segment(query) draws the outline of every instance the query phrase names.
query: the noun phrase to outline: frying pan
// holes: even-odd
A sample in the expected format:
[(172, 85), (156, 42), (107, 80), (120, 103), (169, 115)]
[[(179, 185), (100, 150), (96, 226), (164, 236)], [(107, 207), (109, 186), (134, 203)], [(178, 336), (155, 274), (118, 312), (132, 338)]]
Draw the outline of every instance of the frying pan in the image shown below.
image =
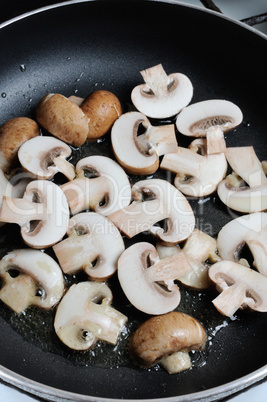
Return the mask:
[[(139, 71), (162, 62), (167, 73), (182, 72), (190, 78), (195, 89), (192, 103), (207, 99), (217, 98), (231, 100), (240, 107), (244, 115), (244, 122), (226, 138), (228, 146), (253, 145), (260, 160), (267, 159), (266, 147), (267, 127), (265, 96), (267, 92), (266, 74), (267, 68), (266, 49), (266, 37), (256, 31), (219, 14), (172, 1), (130, 1), (72, 1), (44, 8), (2, 24), (0, 31), (0, 48), (2, 60), (0, 67), (0, 124), (16, 116), (34, 117), (37, 103), (46, 93), (57, 92), (67, 96), (73, 95), (85, 96), (96, 89), (108, 89), (120, 98), (125, 112), (131, 110), (130, 94), (133, 87), (142, 82)], [(202, 354), (192, 355), (193, 368), (177, 375), (170, 375), (160, 368), (142, 370), (133, 365), (127, 358), (127, 341), (132, 328), (147, 318), (128, 304), (114, 276), (110, 283), (114, 296), (114, 307), (127, 314), (131, 324), (116, 348), (102, 344), (93, 352), (73, 352), (60, 343), (53, 332), (53, 312), (36, 311), (33, 307), (19, 317), (0, 303), (1, 352), (0, 357), (0, 374), (2, 379), (18, 387), (48, 399), (95, 401), (116, 400), (158, 400), (162, 401), (213, 400), (230, 394), (263, 379), (267, 374), (267, 354), (266, 341), (267, 325), (266, 314), (238, 312), (232, 320), (220, 315), (210, 303), (214, 295), (212, 290), (201, 292), (181, 287), (182, 302), (178, 309), (193, 315), (204, 325), (209, 337), (207, 346)], [(222, 226), (237, 215), (227, 209), (214, 194), (201, 201), (189, 199), (197, 217), (197, 227), (215, 236)], [(18, 230), (7, 224), (1, 231), (1, 255), (12, 249), (22, 246)], [(75, 151), (73, 160), (86, 154), (100, 153), (112, 156), (108, 136), (101, 144), (87, 144), (83, 151)], [(179, 145), (186, 145), (186, 140), (180, 136)], [(167, 173), (159, 172), (156, 176), (162, 177)]]

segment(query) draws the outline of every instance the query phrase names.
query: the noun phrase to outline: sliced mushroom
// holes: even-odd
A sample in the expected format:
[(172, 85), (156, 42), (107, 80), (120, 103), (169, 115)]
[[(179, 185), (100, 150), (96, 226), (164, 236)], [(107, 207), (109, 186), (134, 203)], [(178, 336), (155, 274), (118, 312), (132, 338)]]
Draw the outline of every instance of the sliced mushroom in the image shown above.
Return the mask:
[(177, 254), (173, 256), (160, 260), (154, 246), (146, 242), (140, 242), (128, 247), (121, 255), (118, 262), (118, 276), (120, 284), (126, 296), (133, 306), (139, 310), (148, 314), (164, 314), (176, 308), (180, 302), (180, 292), (178, 287), (174, 284), (174, 280), (179, 276), (184, 275), (191, 268), (182, 254)]
[[(112, 145), (115, 156), (120, 164), (128, 173), (135, 174), (149, 174), (153, 173), (158, 169), (159, 163), (159, 156), (163, 155), (163, 154), (176, 151), (177, 143), (173, 124), (160, 126), (152, 126), (146, 116), (138, 112), (130, 112), (125, 114), (124, 114), (114, 123), (111, 134)], [(145, 129), (145, 133), (138, 135), (138, 131), (140, 126)]]
[(217, 290), (221, 293), (212, 302), (218, 311), (225, 316), (232, 317), (238, 309), (250, 308), (250, 309), (261, 312), (267, 312), (267, 278), (259, 273), (238, 263), (230, 261), (224, 260), (213, 264), (209, 271), (210, 278), (216, 285)]
[(48, 255), (38, 250), (28, 249), (19, 249), (11, 252), (4, 256), (0, 262), (0, 276), (3, 283), (0, 292), (0, 299), (7, 305), (17, 313), (22, 312), (32, 305), (47, 309), (51, 308), (57, 304), (63, 295), (64, 289), (64, 281), (62, 272), (58, 264)]
[[(171, 184), (164, 180), (158, 179), (151, 179), (137, 182), (132, 188), (132, 194), (133, 202), (128, 206), (108, 216), (111, 221), (128, 237), (131, 238), (137, 234), (148, 230), (153, 234), (157, 236), (163, 241), (170, 244), (179, 242), (187, 238), (193, 231), (195, 223), (195, 218), (191, 206), (184, 196)], [(162, 228), (154, 224), (166, 219), (167, 227), (166, 231)], [(143, 200), (147, 197), (147, 201)]]
[(202, 155), (196, 152), (197, 147), (192, 149), (184, 148), (179, 146), (176, 152), (165, 155), (160, 165), (160, 168), (171, 171), (177, 174), (174, 181), (174, 185), (184, 194), (189, 196), (198, 197), (206, 196), (216, 191), (218, 185), (225, 176), (227, 169), (227, 162), (224, 153), (219, 153), (207, 155)]
[(29, 118), (25, 117), (17, 117), (9, 120), (0, 127), (0, 167), (4, 172), (8, 172), (14, 167), (18, 164), (18, 157), (17, 153), (21, 145), (28, 140), (34, 137), (39, 136), (40, 132), (38, 125), (35, 121)]
[[(234, 172), (219, 184), (218, 189), (218, 195), (222, 202), (232, 209), (243, 213), (247, 213), (263, 211), (267, 209), (267, 179), (261, 164), (252, 146), (246, 147), (237, 147), (227, 148), (226, 155), (228, 161)], [(247, 182), (247, 186), (243, 184)]]
[(21, 227), (21, 234), (23, 239), (26, 244), (34, 248), (46, 248), (58, 242), (65, 234), (67, 230), (69, 219), (69, 212), (66, 198), (60, 187), (52, 182), (44, 180), (33, 180), (27, 186), (23, 198), (3, 197), (0, 213), (0, 222), (11, 223), (18, 223)]
[(91, 282), (82, 282), (71, 286), (59, 304), (57, 310), (54, 323), (54, 327), (57, 334), (61, 341), (70, 348), (76, 350), (86, 350), (92, 348), (99, 339), (112, 344), (116, 344), (120, 333), (125, 325), (127, 317), (118, 311), (111, 307), (112, 297), (112, 293), (105, 283)]
[(162, 243), (158, 242), (156, 246), (160, 259), (164, 259), (167, 257), (174, 256), (178, 254), (183, 255), (190, 267), (190, 268), (186, 274), (175, 278), (185, 285), (198, 289), (204, 289), (210, 286), (210, 282), (208, 272), (211, 263), (219, 262), (220, 258), (217, 254), (217, 244), (216, 240), (207, 234), (195, 228), (192, 233), (186, 240), (182, 250), (178, 245), (167, 247)]
[(178, 131), (184, 135), (196, 137), (206, 137), (207, 131), (212, 128), (220, 128), (224, 133), (238, 126), (243, 121), (243, 115), (239, 107), (230, 101), (217, 99), (213, 99), (211, 100), (207, 100), (192, 104), (183, 109), (177, 117), (176, 124)]
[(82, 213), (76, 215), (70, 219), (69, 226), (67, 233), (69, 237), (53, 246), (53, 249), (58, 259), (60, 265), (64, 273), (69, 274), (74, 274), (80, 270), (84, 270), (91, 278), (103, 280), (109, 278), (117, 269), (117, 263), (118, 259), (125, 248), (121, 235), (115, 225), (105, 217), (99, 214), (92, 212)]
[[(186, 314), (179, 312), (171, 312), (164, 315), (152, 317), (140, 325), (131, 338), (129, 346), (129, 353), (132, 359), (140, 366), (144, 368), (148, 368), (153, 366), (158, 363), (162, 364), (166, 368), (170, 374), (178, 372), (190, 367), (191, 363), (188, 353), (190, 350), (202, 351), (205, 345), (207, 336), (203, 327), (196, 319)], [(186, 353), (187, 359), (186, 365), (184, 368), (184, 356), (180, 365), (179, 358), (181, 352)], [(170, 361), (174, 358), (174, 362)]]
[[(110, 214), (128, 205), (131, 199), (131, 189), (128, 177), (120, 165), (113, 160), (107, 157), (97, 155), (87, 157), (82, 159), (77, 163), (76, 168), (77, 178), (70, 182), (64, 184), (60, 187), (66, 195), (71, 212), (73, 215), (85, 210), (92, 209), (96, 212), (106, 215)], [(94, 176), (90, 178), (86, 177), (86, 173)]]
[(70, 147), (62, 141), (56, 138), (45, 136), (38, 136), (24, 143), (20, 148), (18, 152), (18, 157), (22, 167), (33, 174), (38, 179), (51, 179), (57, 172), (61, 172), (63, 174), (71, 181), (75, 176), (75, 169), (73, 165), (65, 159), (70, 156), (72, 151)]
[(239, 217), (231, 221), (224, 226), (223, 227), (218, 234), (217, 242), (219, 254), (223, 259), (241, 263), (249, 266), (248, 262), (245, 258), (240, 259), (240, 254), (245, 244), (247, 245), (251, 252), (254, 259), (253, 264), (261, 274), (267, 276), (267, 213), (254, 213)]
[(54, 94), (50, 93), (43, 97), (39, 103), (36, 112), (36, 117), (39, 124), (47, 131), (68, 144), (78, 147), (82, 145), (86, 141), (89, 129), (88, 126), (89, 120), (80, 107), (76, 104), (64, 96), (59, 94)]
[(161, 64), (155, 66), (140, 72), (145, 82), (145, 84), (138, 85), (132, 90), (131, 97), (134, 106), (142, 113), (151, 118), (167, 118), (175, 115), (181, 111), (184, 107), (188, 105), (192, 98), (193, 94), (193, 87), (191, 81), (186, 75), (179, 73), (175, 73), (167, 75)]

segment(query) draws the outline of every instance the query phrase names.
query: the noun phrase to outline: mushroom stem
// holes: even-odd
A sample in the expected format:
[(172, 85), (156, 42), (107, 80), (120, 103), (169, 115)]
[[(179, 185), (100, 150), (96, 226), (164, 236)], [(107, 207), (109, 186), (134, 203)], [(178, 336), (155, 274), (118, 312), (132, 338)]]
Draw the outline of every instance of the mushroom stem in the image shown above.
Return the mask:
[(0, 222), (12, 223), (23, 224), (30, 220), (39, 220), (43, 218), (44, 214), (44, 204), (32, 202), (25, 199), (13, 198), (4, 196), (2, 202), (0, 213)]
[(180, 277), (191, 271), (191, 266), (183, 252), (180, 252), (177, 254), (160, 260), (150, 267), (145, 270), (145, 275), (146, 279), (150, 282), (157, 282), (171, 280), (175, 280)]
[(177, 141), (173, 124), (168, 125), (158, 126), (150, 126), (146, 134), (144, 134), (148, 142), (151, 146), (151, 149), (149, 151), (150, 154), (156, 151), (159, 156), (169, 153), (175, 152), (177, 148)]
[(232, 317), (237, 310), (241, 307), (246, 297), (246, 287), (239, 283), (234, 283), (234, 284), (230, 286), (222, 292), (215, 298), (212, 302), (218, 311), (222, 314), (229, 317)]
[(180, 351), (172, 354), (168, 356), (163, 357), (159, 362), (159, 364), (163, 366), (166, 371), (170, 374), (174, 374), (188, 369), (192, 367), (192, 364), (189, 353), (185, 351)]
[(176, 152), (165, 155), (161, 163), (160, 167), (163, 169), (169, 170), (175, 173), (179, 173), (179, 175), (184, 174), (184, 176), (189, 176), (198, 177), (200, 174), (200, 165), (205, 162), (206, 158), (205, 157), (194, 152), (189, 149), (181, 147), (178, 147)]
[(75, 174), (75, 169), (73, 165), (65, 159), (59, 156), (59, 157), (54, 158), (53, 162), (61, 173), (65, 175), (69, 180), (73, 180), (75, 178), (76, 172)]
[[(147, 92), (149, 92), (149, 88), (151, 90), (156, 97), (160, 97), (165, 96), (165, 95), (168, 91), (168, 86), (170, 82), (169, 78), (162, 66), (163, 65), (159, 64), (158, 65), (142, 71), (140, 72), (144, 80), (148, 87), (148, 91)], [(142, 91), (146, 92), (146, 90), (145, 89)]]
[(208, 155), (212, 154), (221, 153), (225, 153), (226, 149), (226, 144), (223, 131), (218, 127), (213, 127), (208, 130), (206, 135), (207, 143), (207, 153)]

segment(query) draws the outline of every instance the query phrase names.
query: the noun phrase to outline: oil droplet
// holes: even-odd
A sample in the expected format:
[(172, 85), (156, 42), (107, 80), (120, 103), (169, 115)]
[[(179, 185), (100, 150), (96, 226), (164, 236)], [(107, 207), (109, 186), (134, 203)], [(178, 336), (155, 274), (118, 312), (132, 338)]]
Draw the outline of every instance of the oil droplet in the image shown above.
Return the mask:
[(4, 92), (2, 92), (1, 95), (2, 98), (6, 98), (7, 96), (8, 95)]
[(23, 64), (21, 64), (20, 67), (21, 72), (25, 72), (26, 70), (26, 66)]

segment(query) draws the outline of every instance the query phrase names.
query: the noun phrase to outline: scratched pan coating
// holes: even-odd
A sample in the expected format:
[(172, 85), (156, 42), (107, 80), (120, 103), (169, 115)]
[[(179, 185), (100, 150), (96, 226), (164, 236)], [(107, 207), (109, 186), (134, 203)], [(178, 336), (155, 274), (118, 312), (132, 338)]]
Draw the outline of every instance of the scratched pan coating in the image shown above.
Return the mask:
[[(61, 93), (67, 97), (73, 94), (83, 97), (97, 89), (105, 89), (115, 93), (122, 102), (124, 112), (131, 110), (130, 94), (133, 87), (142, 82), (140, 70), (162, 63), (167, 73), (182, 72), (190, 78), (194, 87), (192, 103), (212, 98), (227, 99), (237, 104), (243, 112), (244, 121), (238, 128), (226, 135), (227, 146), (253, 145), (260, 160), (266, 159), (267, 120), (263, 94), (267, 94), (266, 73), (266, 38), (255, 31), (215, 13), (173, 2), (149, 1), (78, 1), (47, 8), (2, 26), (0, 30), (0, 124), (16, 116), (34, 117), (38, 101), (47, 93)], [(71, 351), (59, 342), (53, 330), (54, 311), (46, 312), (31, 308), (23, 315), (15, 315), (0, 302), (1, 351), (0, 355), (1, 377), (12, 384), (49, 399), (60, 398), (67, 400), (133, 400), (156, 399), (169, 401), (211, 399), (245, 387), (267, 375), (266, 363), (267, 359), (266, 338), (267, 325), (266, 314), (238, 312), (233, 321), (222, 316), (212, 307), (213, 290), (201, 292), (185, 288), (181, 285), (182, 301), (177, 310), (187, 312), (200, 320), (208, 334), (207, 346), (203, 354), (192, 354), (193, 368), (177, 375), (168, 375), (160, 366), (150, 370), (137, 369), (128, 358), (127, 345), (130, 334), (148, 316), (138, 312), (128, 303), (119, 286), (116, 275), (109, 282), (114, 295), (114, 306), (129, 317), (129, 322), (116, 347), (99, 343), (94, 351), (80, 352)], [(222, 226), (237, 215), (229, 211), (214, 194), (202, 200), (189, 200), (196, 215), (197, 227), (216, 237)], [(23, 246), (17, 226), (7, 225), (0, 229), (1, 257), (9, 250)], [(100, 154), (113, 157), (108, 136), (102, 142), (89, 144), (73, 152), (73, 162), (87, 155)], [(85, 279), (83, 275), (67, 279), (68, 285)], [(153, 176), (172, 180), (166, 172), (159, 171)], [(144, 234), (135, 240), (155, 241)], [(180, 145), (187, 145), (188, 141), (180, 135), (178, 139)], [(139, 179), (131, 177), (131, 183)], [(125, 240), (127, 246), (132, 242)]]

